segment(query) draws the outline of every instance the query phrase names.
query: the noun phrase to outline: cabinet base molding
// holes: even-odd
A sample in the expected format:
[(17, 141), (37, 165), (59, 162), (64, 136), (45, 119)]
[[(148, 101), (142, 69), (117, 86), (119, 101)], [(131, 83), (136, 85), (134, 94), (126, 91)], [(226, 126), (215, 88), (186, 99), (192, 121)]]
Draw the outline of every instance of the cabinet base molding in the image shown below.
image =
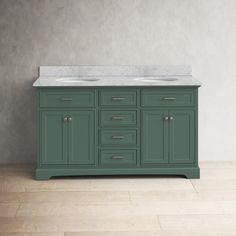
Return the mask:
[(51, 177), (62, 176), (78, 176), (109, 175), (118, 175), (116, 176), (123, 175), (174, 175), (183, 176), (187, 178), (188, 179), (199, 179), (200, 177), (200, 171), (199, 167), (186, 167), (182, 168), (174, 167), (169, 168), (171, 167), (165, 168), (162, 167), (158, 168), (125, 168), (119, 169), (111, 168), (107, 169), (103, 168), (89, 169), (82, 168), (84, 169), (60, 168), (55, 169), (51, 168), (37, 168), (36, 171), (36, 177), (35, 175), (36, 180), (47, 180), (51, 178)]

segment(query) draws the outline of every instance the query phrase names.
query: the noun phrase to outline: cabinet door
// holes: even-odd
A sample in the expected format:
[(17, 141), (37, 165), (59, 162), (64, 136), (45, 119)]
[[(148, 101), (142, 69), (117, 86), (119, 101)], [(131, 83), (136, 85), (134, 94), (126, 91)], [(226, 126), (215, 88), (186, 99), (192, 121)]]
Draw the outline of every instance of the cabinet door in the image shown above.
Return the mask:
[(168, 161), (168, 121), (164, 121), (166, 120), (163, 118), (168, 116), (168, 112), (166, 111), (152, 111), (148, 110), (146, 111), (142, 111), (142, 126), (141, 135), (142, 157), (142, 163), (147, 164), (163, 163), (167, 163)]
[(170, 118), (169, 125), (170, 123), (169, 142), (170, 146), (169, 147), (170, 159), (170, 163), (193, 163), (194, 161), (194, 111), (183, 110), (180, 110), (176, 111), (170, 111), (169, 115), (171, 119)]
[(85, 165), (94, 164), (95, 162), (94, 154), (95, 152), (95, 127), (94, 123), (95, 123), (94, 111), (76, 111), (74, 112), (70, 112), (69, 118), (70, 117), (71, 118), (68, 123), (69, 131), (68, 149), (69, 153), (69, 164), (78, 164)]
[(67, 145), (66, 146), (67, 139), (67, 122), (64, 121), (65, 114), (63, 112), (57, 111), (43, 111), (39, 114), (41, 115), (40, 130), (40, 159), (42, 164), (63, 164), (67, 163), (67, 149), (66, 151)]

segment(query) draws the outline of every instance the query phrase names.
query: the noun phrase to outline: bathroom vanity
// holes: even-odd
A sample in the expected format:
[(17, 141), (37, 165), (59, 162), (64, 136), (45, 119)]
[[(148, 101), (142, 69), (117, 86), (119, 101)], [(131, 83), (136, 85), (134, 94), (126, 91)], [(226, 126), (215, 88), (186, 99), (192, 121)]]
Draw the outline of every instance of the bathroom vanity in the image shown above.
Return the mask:
[(198, 163), (198, 90), (200, 83), (191, 76), (191, 66), (84, 66), (62, 67), (45, 67), (40, 67), (40, 76), (34, 84), (38, 93), (38, 159), (36, 173), (36, 179), (41, 180), (48, 179), (53, 176), (110, 175), (180, 175), (190, 178), (199, 178), (200, 174)]

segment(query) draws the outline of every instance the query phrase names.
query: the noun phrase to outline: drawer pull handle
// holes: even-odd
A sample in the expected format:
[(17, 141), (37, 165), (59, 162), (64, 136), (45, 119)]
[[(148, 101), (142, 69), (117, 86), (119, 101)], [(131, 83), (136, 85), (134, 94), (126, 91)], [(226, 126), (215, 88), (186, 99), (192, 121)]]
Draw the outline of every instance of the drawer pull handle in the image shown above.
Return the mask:
[(113, 139), (124, 139), (124, 136), (120, 136), (116, 135), (111, 137)]
[(123, 97), (112, 97), (111, 99), (114, 101), (121, 101), (127, 99)]
[(114, 120), (124, 120), (126, 118), (122, 116), (112, 116), (111, 119)]
[(61, 98), (61, 101), (72, 101), (72, 98)]
[(164, 97), (163, 100), (176, 100), (176, 98), (174, 97)]
[(124, 156), (111, 156), (111, 159), (124, 159)]

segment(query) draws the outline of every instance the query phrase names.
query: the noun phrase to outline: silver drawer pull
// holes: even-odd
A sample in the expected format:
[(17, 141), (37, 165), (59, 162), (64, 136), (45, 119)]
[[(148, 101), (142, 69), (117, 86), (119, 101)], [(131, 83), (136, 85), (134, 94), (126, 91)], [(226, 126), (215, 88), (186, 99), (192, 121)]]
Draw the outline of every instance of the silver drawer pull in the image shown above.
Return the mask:
[(111, 100), (115, 101), (119, 101), (124, 100), (127, 98), (121, 97), (112, 97)]
[(115, 136), (110, 137), (113, 139), (124, 139), (126, 137), (122, 136), (115, 135)]
[(163, 97), (163, 100), (176, 100), (176, 98), (174, 97)]
[(114, 120), (124, 120), (126, 118), (122, 116), (112, 116), (111, 119)]
[(111, 159), (124, 159), (124, 156), (111, 156)]
[(59, 100), (64, 101), (72, 101), (72, 98), (62, 98)]

